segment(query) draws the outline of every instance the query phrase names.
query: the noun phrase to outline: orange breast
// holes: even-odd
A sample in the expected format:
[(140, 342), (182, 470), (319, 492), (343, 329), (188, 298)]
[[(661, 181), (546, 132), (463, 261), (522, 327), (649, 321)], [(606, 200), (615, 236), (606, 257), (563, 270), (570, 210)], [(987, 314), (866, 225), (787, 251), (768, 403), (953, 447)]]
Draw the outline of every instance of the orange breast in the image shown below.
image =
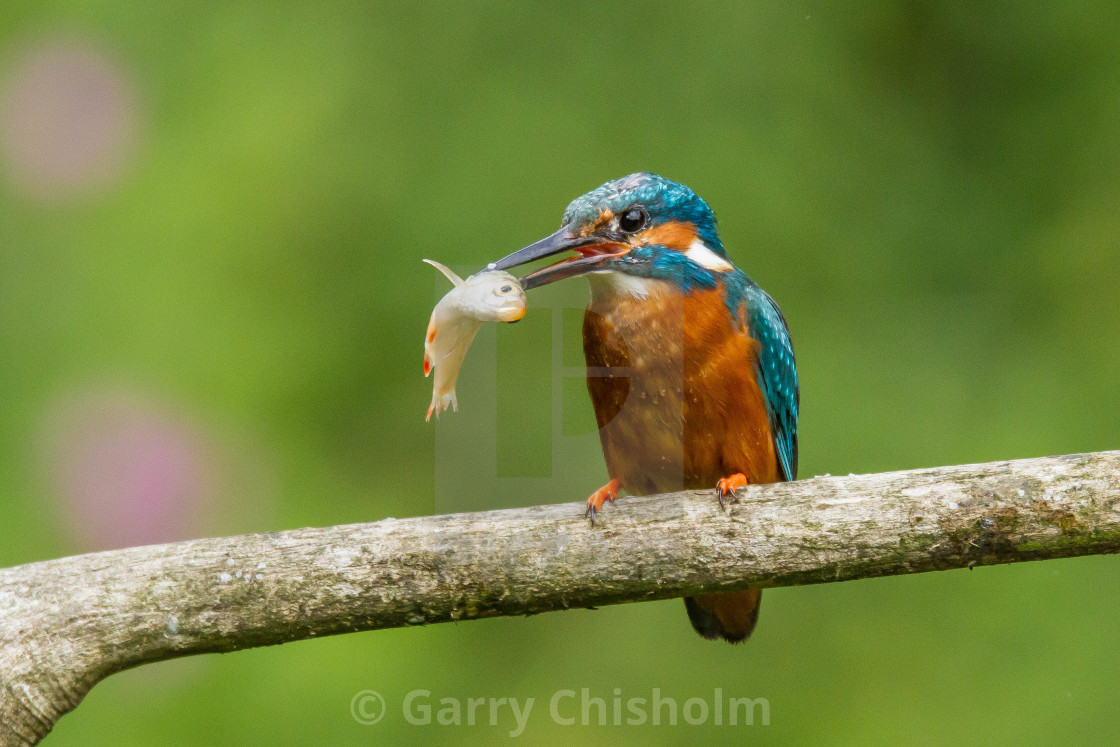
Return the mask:
[(763, 396), (755, 377), (756, 344), (745, 328), (735, 328), (719, 289), (686, 295), (671, 291), (643, 298), (616, 295), (594, 298), (584, 318), (584, 347), (588, 370), (588, 387), (595, 410), (608, 471), (629, 492), (639, 494), (690, 488), (713, 488), (719, 478), (741, 471), (751, 483), (777, 482), (780, 473)]

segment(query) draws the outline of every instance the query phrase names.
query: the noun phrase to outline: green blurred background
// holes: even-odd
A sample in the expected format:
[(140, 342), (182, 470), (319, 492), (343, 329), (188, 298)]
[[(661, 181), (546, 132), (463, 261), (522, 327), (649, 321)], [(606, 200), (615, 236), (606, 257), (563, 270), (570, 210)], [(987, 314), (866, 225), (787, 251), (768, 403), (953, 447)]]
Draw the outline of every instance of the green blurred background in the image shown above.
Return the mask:
[[(142, 542), (581, 499), (606, 476), (578, 371), (578, 310), (587, 295), (583, 283), (542, 291), (522, 325), (485, 330), (460, 382), (461, 412), (424, 424), (431, 383), (420, 376), (421, 340), (432, 303), (446, 288), (421, 256), (470, 270), (555, 229), (567, 201), (611, 178), (647, 169), (690, 184), (714, 206), (731, 257), (779, 300), (792, 328), (802, 380), (801, 476), (885, 470), (1117, 448), (1120, 358), (1120, 10), (1111, 4), (863, 2), (561, 4), (5, 1), (0, 26), (0, 566)], [(369, 633), (160, 664), (110, 677), (55, 729), (50, 745), (497, 742), (514, 727), (507, 713), (496, 727), (410, 727), (399, 712), (402, 696), (420, 687), (439, 697), (536, 697), (523, 741), (605, 743), (1110, 743), (1119, 727), (1120, 566), (1109, 556), (767, 591), (759, 629), (743, 648), (703, 642), (690, 629), (679, 601)], [(556, 726), (546, 708), (555, 690), (587, 688), (596, 696), (706, 698), (714, 691), (769, 700), (770, 726)], [(350, 699), (363, 688), (382, 692), (390, 708), (381, 724), (362, 727), (350, 717)]]

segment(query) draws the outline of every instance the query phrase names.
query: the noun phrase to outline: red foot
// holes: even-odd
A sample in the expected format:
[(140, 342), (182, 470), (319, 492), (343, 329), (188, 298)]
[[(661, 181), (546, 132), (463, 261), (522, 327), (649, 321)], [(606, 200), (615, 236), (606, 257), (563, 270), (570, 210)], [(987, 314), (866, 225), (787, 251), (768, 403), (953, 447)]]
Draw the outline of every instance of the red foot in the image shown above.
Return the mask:
[(723, 507), (723, 499), (728, 496), (735, 498), (737, 489), (748, 484), (746, 476), (741, 473), (736, 473), (728, 477), (721, 479), (717, 482), (717, 486), (716, 490), (719, 500), (721, 508)]
[(589, 517), (593, 523), (598, 512), (606, 501), (613, 501), (617, 498), (620, 487), (620, 482), (616, 479), (611, 479), (606, 485), (598, 489), (587, 499), (585, 516)]

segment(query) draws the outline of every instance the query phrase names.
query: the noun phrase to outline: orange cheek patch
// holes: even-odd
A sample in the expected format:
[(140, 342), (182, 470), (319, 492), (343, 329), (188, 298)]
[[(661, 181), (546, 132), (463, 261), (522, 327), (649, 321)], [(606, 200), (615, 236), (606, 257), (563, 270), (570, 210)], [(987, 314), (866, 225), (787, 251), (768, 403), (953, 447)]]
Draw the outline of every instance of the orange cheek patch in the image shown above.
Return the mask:
[(658, 245), (681, 251), (686, 251), (697, 237), (696, 227), (691, 222), (668, 221), (637, 234), (636, 238), (641, 245)]

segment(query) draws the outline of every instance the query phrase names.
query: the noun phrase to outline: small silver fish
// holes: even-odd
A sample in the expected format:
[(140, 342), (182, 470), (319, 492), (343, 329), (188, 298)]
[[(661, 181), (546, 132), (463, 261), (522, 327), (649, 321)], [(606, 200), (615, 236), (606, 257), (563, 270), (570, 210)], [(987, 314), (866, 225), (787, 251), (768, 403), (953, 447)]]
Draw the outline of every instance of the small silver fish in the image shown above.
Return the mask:
[(442, 298), (433, 310), (425, 337), (424, 373), (426, 377), (435, 369), (433, 398), (426, 415), (426, 420), (450, 406), (458, 411), (455, 387), (461, 364), (482, 323), (488, 321), (513, 322), (521, 319), (526, 313), (527, 305), (525, 294), (515, 277), (503, 271), (484, 270), (469, 277), (465, 280), (439, 262), (423, 259), (450, 279), (455, 287)]

